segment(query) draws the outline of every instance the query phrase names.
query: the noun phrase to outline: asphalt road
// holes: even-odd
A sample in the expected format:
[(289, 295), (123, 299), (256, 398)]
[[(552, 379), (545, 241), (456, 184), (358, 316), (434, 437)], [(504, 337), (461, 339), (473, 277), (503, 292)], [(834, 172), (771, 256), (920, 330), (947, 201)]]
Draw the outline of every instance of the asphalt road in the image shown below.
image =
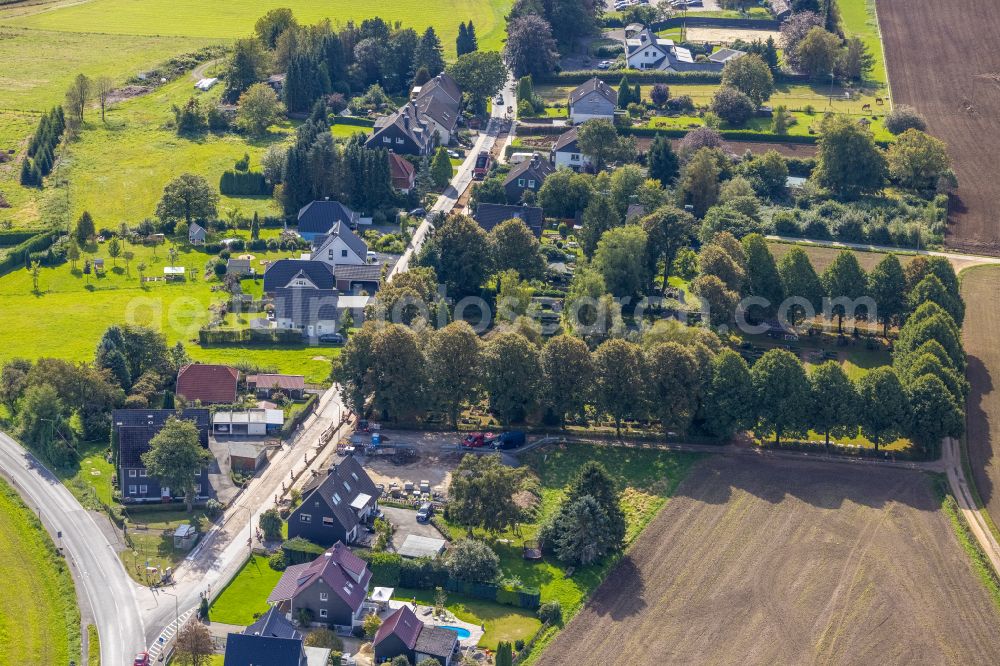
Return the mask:
[[(75, 579), (79, 596), (88, 600), (101, 643), (101, 663), (106, 666), (119, 666), (132, 663), (133, 656), (145, 647), (144, 629), (137, 599), (140, 589), (128, 576), (114, 549), (89, 512), (85, 510), (55, 476), (19, 444), (4, 433), (0, 433), (0, 470), (13, 484), (27, 504), (39, 511), (41, 519), (55, 542), (63, 548)], [(60, 531), (63, 538), (56, 537)]]

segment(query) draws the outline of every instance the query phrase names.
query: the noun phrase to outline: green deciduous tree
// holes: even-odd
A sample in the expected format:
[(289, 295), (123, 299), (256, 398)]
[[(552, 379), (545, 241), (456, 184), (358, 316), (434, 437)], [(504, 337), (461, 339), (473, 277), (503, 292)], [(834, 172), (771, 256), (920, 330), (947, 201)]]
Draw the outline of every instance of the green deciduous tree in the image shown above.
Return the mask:
[(686, 434), (697, 409), (702, 388), (698, 363), (693, 353), (676, 342), (662, 342), (654, 345), (646, 351), (646, 399), (650, 412), (660, 420), (665, 434), (673, 432), (680, 435)]
[(538, 239), (521, 219), (514, 218), (497, 224), (489, 233), (489, 242), (493, 259), (494, 269), (498, 271), (515, 270), (523, 280), (539, 279), (544, 275), (545, 262)]
[(268, 85), (261, 83), (255, 83), (239, 96), (236, 124), (240, 129), (255, 137), (261, 136), (267, 133), (268, 128), (280, 118), (284, 108), (273, 89)]
[(859, 409), (858, 413), (862, 434), (874, 444), (876, 451), (881, 444), (889, 443), (905, 434), (909, 421), (909, 404), (906, 392), (895, 371), (892, 367), (885, 366), (874, 369), (863, 376), (858, 383)]
[(830, 116), (823, 120), (822, 133), (818, 143), (817, 167), (812, 176), (817, 183), (838, 197), (848, 199), (880, 190), (884, 187), (887, 171), (885, 156), (875, 143), (871, 132), (847, 116)]
[(732, 125), (739, 126), (744, 124), (754, 115), (755, 107), (750, 97), (738, 89), (724, 86), (718, 89), (713, 96), (711, 106), (712, 111), (721, 119)]
[(887, 254), (872, 270), (868, 277), (868, 292), (877, 305), (877, 315), (883, 326), (883, 336), (888, 337), (889, 326), (907, 311), (905, 276), (901, 265), (895, 254)]
[(802, 364), (794, 354), (785, 350), (773, 349), (766, 352), (751, 368), (751, 381), (754, 397), (754, 408), (759, 436), (774, 433), (775, 443), (780, 443), (782, 436), (788, 433), (798, 433), (804, 430), (809, 419), (810, 397), (810, 385)]
[(809, 376), (811, 406), (809, 420), (812, 429), (824, 435), (826, 446), (829, 446), (831, 436), (845, 436), (857, 433), (859, 404), (856, 390), (840, 364), (835, 361), (828, 361), (815, 368)]
[(389, 324), (379, 329), (372, 340), (372, 359), (371, 374), (375, 408), (385, 417), (395, 420), (408, 417), (425, 406), (425, 385), (426, 369), (416, 333), (408, 327), (401, 324)]
[(183, 220), (190, 226), (191, 222), (198, 220), (205, 221), (213, 218), (217, 215), (218, 194), (202, 176), (186, 173), (175, 178), (165, 186), (162, 197), (157, 205), (156, 216), (165, 222)]
[(496, 553), (484, 542), (471, 539), (462, 539), (452, 544), (449, 548), (446, 560), (446, 568), (453, 579), (465, 582), (478, 583), (494, 583), (500, 575), (500, 562)]
[(759, 55), (750, 53), (742, 57), (728, 62), (723, 67), (722, 84), (740, 91), (749, 97), (755, 107), (759, 106), (770, 98), (774, 90), (774, 83), (773, 76), (769, 67)]
[(846, 302), (837, 300), (842, 299), (852, 302), (866, 295), (867, 289), (867, 278), (854, 253), (848, 250), (840, 252), (832, 263), (823, 273), (822, 280), (827, 295), (831, 300), (831, 313), (838, 318), (838, 332), (843, 333), (843, 319), (849, 314)]
[(505, 425), (524, 419), (537, 403), (540, 396), (542, 375), (539, 351), (529, 340), (519, 333), (503, 332), (492, 337), (484, 346), (482, 356), (482, 381), (490, 402), (491, 409)]
[(694, 215), (699, 218), (703, 217), (709, 208), (715, 204), (719, 196), (719, 183), (720, 171), (716, 157), (711, 149), (703, 148), (694, 153), (682, 171), (680, 188), (684, 195), (686, 202), (692, 206)]
[(898, 136), (895, 142), (890, 145), (886, 157), (889, 176), (903, 187), (920, 191), (934, 190), (940, 179), (949, 177), (951, 166), (945, 142), (916, 129), (908, 129)]
[(495, 51), (473, 51), (458, 57), (446, 70), (456, 81), (464, 94), (469, 96), (473, 108), (485, 110), (485, 102), (496, 95), (504, 86), (507, 80), (509, 72), (501, 54)]
[(507, 21), (507, 39), (504, 51), (505, 60), (517, 78), (530, 75), (536, 78), (550, 74), (554, 69), (558, 60), (558, 52), (550, 23), (536, 13), (530, 13), (512, 18)]
[(622, 221), (609, 196), (602, 194), (592, 196), (583, 213), (582, 220), (582, 229), (578, 232), (581, 248), (585, 256), (589, 258), (593, 256), (601, 239), (606, 231), (621, 224)]
[(187, 509), (190, 513), (194, 505), (196, 477), (212, 458), (212, 454), (200, 445), (198, 431), (193, 422), (171, 417), (164, 426), (150, 441), (150, 450), (140, 456), (150, 475), (159, 479), (162, 485), (184, 493)]
[(471, 528), (480, 528), (495, 534), (519, 524), (523, 513), (515, 498), (525, 485), (525, 470), (503, 466), (499, 455), (485, 455), (467, 454), (453, 473), (449, 489), (449, 501), (448, 510), (449, 518), (459, 524)]
[(610, 415), (615, 420), (616, 432), (620, 437), (622, 420), (641, 413), (644, 369), (644, 359), (639, 345), (619, 339), (612, 339), (604, 342), (596, 350), (594, 354), (595, 378), (595, 405), (600, 412)]
[(567, 415), (581, 414), (589, 398), (594, 376), (594, 364), (588, 347), (581, 339), (567, 335), (559, 335), (549, 340), (542, 350), (540, 360), (542, 369), (544, 402), (550, 407), (559, 420), (560, 426), (564, 426)]
[(965, 417), (961, 404), (948, 389), (939, 377), (929, 374), (924, 374), (908, 385), (908, 396), (909, 416), (907, 432), (908, 437), (932, 456), (937, 452), (944, 437), (960, 437), (964, 431)]
[(807, 254), (800, 247), (793, 247), (783, 256), (779, 266), (779, 273), (786, 298), (802, 300), (790, 303), (787, 309), (787, 316), (790, 323), (795, 327), (811, 314), (814, 316), (821, 311), (823, 298), (825, 291), (822, 283), (815, 271)]
[(753, 392), (749, 367), (741, 356), (731, 349), (724, 349), (711, 360), (711, 378), (706, 389), (704, 404), (705, 426), (710, 433), (723, 440), (727, 440), (740, 431), (752, 425), (753, 415)]
[(459, 408), (462, 403), (471, 398), (478, 383), (478, 371), (480, 363), (480, 345), (478, 337), (466, 321), (456, 321), (430, 334), (426, 344), (427, 373), (433, 398), (448, 414), (453, 427), (457, 427)]
[(747, 256), (747, 292), (750, 296), (766, 300), (768, 304), (752, 304), (748, 305), (747, 315), (750, 320), (755, 320), (772, 317), (776, 314), (778, 306), (782, 303), (785, 297), (785, 292), (776, 262), (763, 236), (759, 234), (751, 234), (743, 238), (742, 242)]
[(612, 295), (620, 297), (640, 295), (648, 280), (645, 261), (648, 237), (645, 231), (636, 224), (611, 229), (605, 232), (598, 243), (593, 259), (593, 265), (601, 274), (608, 290)]
[(796, 53), (799, 68), (805, 73), (811, 77), (818, 80), (827, 79), (834, 75), (840, 48), (840, 41), (836, 36), (817, 26), (812, 28), (797, 46)]
[(487, 234), (473, 219), (459, 215), (453, 215), (446, 219), (436, 230), (434, 241), (438, 254), (436, 269), (439, 280), (448, 287), (449, 296), (459, 298), (477, 292), (485, 280), (492, 272), (489, 242)]

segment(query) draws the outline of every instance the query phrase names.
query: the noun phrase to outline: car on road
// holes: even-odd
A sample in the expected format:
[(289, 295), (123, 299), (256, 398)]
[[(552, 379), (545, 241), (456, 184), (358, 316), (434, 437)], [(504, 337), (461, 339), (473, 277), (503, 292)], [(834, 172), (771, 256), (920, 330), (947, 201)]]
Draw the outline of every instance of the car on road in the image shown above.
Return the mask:
[(148, 652), (142, 652), (137, 654), (134, 660), (133, 666), (150, 666), (150, 658)]
[(495, 99), (494, 98), (494, 103), (498, 105), (503, 105), (504, 103), (504, 97), (501, 95), (497, 95)]
[(605, 70), (609, 69), (611, 65), (611, 61), (606, 60), (600, 61), (597, 66), (597, 68), (601, 70)]
[(475, 432), (467, 435), (462, 442), (462, 446), (468, 448), (477, 448), (491, 445), (495, 437), (494, 433)]
[(421, 504), (417, 512), (416, 517), (417, 522), (422, 523), (428, 522), (433, 513), (433, 508), (431, 502), (426, 502)]
[(425, 217), (427, 213), (425, 208), (421, 207), (410, 210), (407, 216), (414, 217)]
[(342, 334), (336, 333), (331, 334), (324, 334), (319, 336), (319, 341), (323, 343), (338, 345), (344, 344), (344, 338)]
[(526, 434), (522, 431), (509, 431), (502, 433), (493, 439), (491, 443), (494, 449), (500, 450), (513, 449), (519, 448), (525, 444), (526, 440)]

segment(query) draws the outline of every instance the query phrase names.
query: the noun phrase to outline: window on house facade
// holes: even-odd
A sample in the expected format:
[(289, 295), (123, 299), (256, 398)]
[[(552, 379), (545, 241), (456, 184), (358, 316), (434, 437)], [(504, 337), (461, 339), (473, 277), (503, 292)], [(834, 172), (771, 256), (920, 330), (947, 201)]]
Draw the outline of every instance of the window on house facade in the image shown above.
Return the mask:
[(534, 188), (535, 186), (535, 180), (531, 179), (529, 179), (528, 182), (528, 187), (530, 188)]
[(403, 144), (404, 142), (405, 141), (401, 138), (397, 138), (396, 141), (397, 144)]
[(324, 601), (322, 602), (328, 601), (328, 593), (324, 592), (320, 592), (319, 597), (320, 601)]
[(328, 613), (327, 609), (320, 609), (319, 612), (319, 616), (322, 618), (326, 618), (328, 617)]
[(143, 469), (141, 470), (139, 470), (139, 477), (146, 477), (149, 475), (148, 474), (147, 470)]
[(148, 486), (146, 485), (140, 485), (139, 488), (139, 493), (143, 495), (147, 494), (148, 490)]
[(132, 478), (136, 477), (137, 475), (137, 471), (134, 469), (130, 469), (129, 472), (128, 476)]
[(324, 517), (323, 520), (323, 524), (326, 526), (333, 526), (334, 522), (333, 518), (329, 517)]
[(580, 155), (575, 153), (571, 155), (571, 161), (579, 161), (580, 159)]
[(391, 138), (387, 136), (384, 136), (383, 138), (383, 142), (386, 143), (391, 143)]
[(130, 495), (134, 495), (136, 494), (137, 486), (135, 485), (128, 485), (129, 491), (128, 491)]
[(525, 181), (523, 178), (519, 178), (517, 182), (519, 187), (524, 187), (525, 185)]
[(311, 515), (309, 514), (300, 514), (300, 522), (305, 523), (311, 523)]
[(348, 253), (346, 249), (342, 249), (341, 252), (341, 256), (343, 257), (347, 257), (348, 255)]

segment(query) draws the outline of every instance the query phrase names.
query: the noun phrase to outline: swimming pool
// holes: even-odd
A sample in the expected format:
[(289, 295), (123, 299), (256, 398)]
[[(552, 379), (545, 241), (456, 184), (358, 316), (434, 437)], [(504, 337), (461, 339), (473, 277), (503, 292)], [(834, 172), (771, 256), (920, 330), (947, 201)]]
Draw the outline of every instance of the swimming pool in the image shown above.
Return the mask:
[(438, 625), (442, 628), (450, 630), (455, 632), (458, 636), (460, 640), (470, 638), (471, 634), (469, 630), (462, 627), (453, 626), (447, 625)]

